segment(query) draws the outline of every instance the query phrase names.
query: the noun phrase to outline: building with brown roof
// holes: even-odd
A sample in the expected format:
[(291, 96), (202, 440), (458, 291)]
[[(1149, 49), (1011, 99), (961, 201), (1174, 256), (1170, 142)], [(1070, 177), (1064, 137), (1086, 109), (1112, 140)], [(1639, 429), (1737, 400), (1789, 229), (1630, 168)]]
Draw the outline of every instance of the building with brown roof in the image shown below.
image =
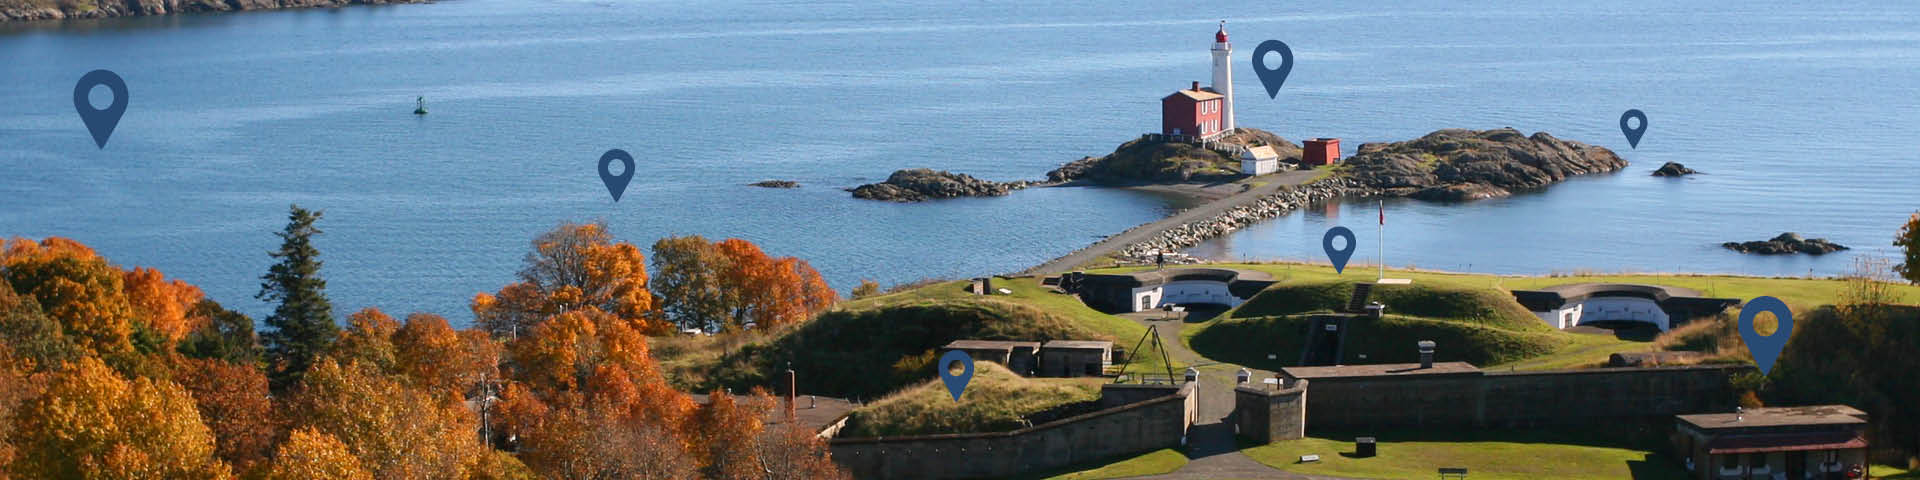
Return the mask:
[(1867, 462), (1867, 414), (1844, 404), (1815, 406), (1755, 408), (1727, 413), (1676, 415), (1676, 448), (1689, 470), (1691, 478), (1703, 480), (1738, 479), (1841, 479), (1852, 469), (1864, 469)]

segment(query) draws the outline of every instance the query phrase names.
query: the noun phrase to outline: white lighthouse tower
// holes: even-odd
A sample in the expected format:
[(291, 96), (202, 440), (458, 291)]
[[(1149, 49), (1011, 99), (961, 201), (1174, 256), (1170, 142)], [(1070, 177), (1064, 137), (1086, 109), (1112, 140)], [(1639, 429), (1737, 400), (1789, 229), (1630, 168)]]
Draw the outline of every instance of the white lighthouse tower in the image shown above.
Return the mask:
[(1222, 122), (1223, 132), (1230, 134), (1236, 129), (1231, 62), (1231, 48), (1225, 28), (1225, 21), (1222, 20), (1213, 45), (1211, 49), (1212, 59), (1212, 76), (1210, 90), (1223, 96)]

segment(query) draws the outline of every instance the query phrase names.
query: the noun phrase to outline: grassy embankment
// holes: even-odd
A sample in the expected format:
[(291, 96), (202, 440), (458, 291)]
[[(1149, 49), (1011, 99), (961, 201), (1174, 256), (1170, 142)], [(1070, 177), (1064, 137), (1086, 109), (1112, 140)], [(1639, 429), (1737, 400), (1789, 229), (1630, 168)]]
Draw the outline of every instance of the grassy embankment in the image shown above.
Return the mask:
[(1102, 378), (1023, 378), (993, 362), (976, 362), (974, 374), (959, 402), (955, 400), (941, 381), (932, 380), (906, 388), (854, 411), (841, 437), (865, 437), (934, 434), (1000, 432), (1016, 430), (1027, 426), (1023, 419), (1032, 414), (1067, 404), (1098, 400)]
[[(1681, 480), (1687, 477), (1676, 461), (1663, 454), (1642, 449), (1648, 445), (1659, 445), (1660, 439), (1647, 433), (1600, 433), (1590, 429), (1576, 430), (1509, 430), (1409, 431), (1366, 432), (1379, 438), (1377, 456), (1366, 459), (1353, 456), (1355, 433), (1313, 433), (1308, 438), (1243, 449), (1244, 454), (1262, 463), (1294, 473), (1362, 478), (1432, 478), (1440, 467), (1466, 468), (1474, 480), (1591, 479)], [(1300, 455), (1317, 454), (1322, 460), (1315, 463), (1297, 463)]]
[[(1510, 304), (1486, 307), (1511, 323), (1457, 322), (1451, 327), (1414, 323), (1415, 317), (1380, 323), (1386, 328), (1414, 326), (1445, 328), (1433, 334), (1466, 339), (1467, 351), (1452, 351), (1451, 342), (1436, 338), (1441, 343), (1440, 356), (1444, 361), (1451, 355), (1473, 354), (1493, 361), (1476, 364), (1489, 369), (1537, 370), (1586, 367), (1603, 364), (1612, 353), (1669, 349), (1705, 351), (1720, 357), (1719, 361), (1746, 360), (1731, 326), (1734, 310), (1726, 318), (1695, 324), (1656, 337), (1571, 334), (1551, 331), (1535, 318), (1532, 322), (1542, 328), (1517, 326), (1532, 317), (1531, 313), (1514, 313), (1508, 290), (1587, 282), (1656, 284), (1695, 289), (1710, 297), (1748, 299), (1763, 295), (1775, 296), (1802, 313), (1836, 301), (1847, 282), (1837, 279), (1778, 278), (1680, 274), (1615, 274), (1564, 276), (1506, 276), (1397, 269), (1389, 269), (1388, 277), (1413, 279), (1413, 285), (1435, 292), (1451, 292), (1460, 301)], [(1291, 365), (1298, 357), (1299, 330), (1292, 320), (1269, 320), (1261, 317), (1293, 314), (1345, 303), (1351, 291), (1345, 284), (1373, 281), (1377, 271), (1356, 265), (1348, 266), (1354, 273), (1336, 274), (1329, 265), (1295, 263), (1256, 263), (1252, 264), (1215, 264), (1207, 266), (1271, 272), (1277, 280), (1276, 289), (1289, 289), (1308, 298), (1263, 303), (1252, 302), (1208, 322), (1187, 327), (1182, 332), (1196, 352), (1216, 360), (1245, 359), (1248, 365), (1264, 368), (1277, 362), (1267, 362), (1266, 354), (1276, 354), (1279, 365)], [(1437, 320), (1460, 320), (1457, 314), (1431, 315), (1446, 310), (1425, 308), (1424, 299), (1386, 299), (1390, 312)], [(1261, 336), (1267, 341), (1225, 342), (1225, 331), (1207, 334), (1212, 328), (1237, 322), (1249, 322), (1229, 329)], [(1920, 303), (1920, 286), (1888, 285), (1896, 303)], [(1410, 343), (1384, 345), (1391, 355), (1410, 354)], [(1369, 353), (1369, 362), (1385, 361), (1367, 351), (1375, 348), (1363, 345), (1349, 348), (1354, 354)], [(1510, 346), (1475, 354), (1478, 345), (1504, 345)], [(1101, 270), (1111, 272), (1142, 270), (1150, 266)], [(1477, 326), (1507, 330), (1502, 333), (1471, 329)], [(1545, 341), (1554, 345), (1550, 352), (1538, 353)], [(1475, 338), (1468, 333), (1495, 333)], [(1376, 289), (1376, 300), (1388, 294)], [(1274, 349), (1291, 351), (1291, 357)], [(1257, 329), (1263, 321), (1269, 329)]]
[[(1074, 297), (1047, 291), (1034, 278), (996, 279), (994, 287), (1011, 289), (1012, 294), (985, 296), (967, 294), (963, 281), (939, 282), (903, 291), (846, 302), (810, 322), (770, 332), (752, 333), (737, 337), (662, 339), (655, 352), (672, 381), (680, 387), (699, 391), (726, 386), (737, 390), (774, 384), (774, 376), (790, 363), (797, 373), (804, 393), (870, 399), (937, 377), (931, 365), (939, 347), (959, 338), (1012, 340), (1105, 339), (1130, 349), (1147, 329), (1139, 324), (1089, 309)], [(1159, 352), (1142, 346), (1143, 352), (1132, 352), (1138, 362), (1134, 368), (1164, 369)]]
[[(1549, 355), (1571, 341), (1571, 335), (1553, 331), (1505, 294), (1492, 291), (1416, 283), (1412, 285), (1385, 285), (1376, 287), (1371, 298), (1391, 306), (1391, 313), (1379, 321), (1350, 322), (1342, 353), (1342, 364), (1417, 362), (1414, 342), (1432, 339), (1443, 346), (1435, 358), (1440, 361), (1464, 361), (1478, 365), (1490, 365)], [(1270, 370), (1297, 364), (1305, 344), (1310, 314), (1330, 312), (1347, 303), (1353, 286), (1349, 282), (1286, 282), (1265, 290), (1239, 307), (1200, 327), (1188, 340), (1195, 351), (1212, 359)]]

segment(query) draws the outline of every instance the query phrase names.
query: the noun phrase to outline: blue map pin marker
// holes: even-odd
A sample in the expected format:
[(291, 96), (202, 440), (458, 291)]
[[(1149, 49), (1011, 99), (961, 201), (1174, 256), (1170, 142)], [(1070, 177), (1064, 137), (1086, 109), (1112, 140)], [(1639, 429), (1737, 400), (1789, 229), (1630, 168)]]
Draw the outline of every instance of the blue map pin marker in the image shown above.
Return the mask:
[[(1357, 247), (1356, 237), (1351, 230), (1343, 226), (1337, 226), (1328, 230), (1323, 238), (1323, 248), (1335, 267), (1337, 273), (1343, 273), (1344, 267)], [(1334, 239), (1344, 237), (1346, 245), (1344, 249), (1336, 249), (1334, 245)]]
[[(1276, 98), (1279, 90), (1286, 79), (1293, 65), (1293, 56), (1289, 47), (1283, 42), (1276, 40), (1267, 40), (1258, 45), (1253, 54), (1252, 60), (1255, 72), (1261, 80), (1270, 98)], [(1276, 68), (1269, 68), (1266, 64), (1266, 55), (1270, 52), (1277, 52), (1281, 57), (1281, 64)]]
[[(99, 147), (103, 149), (127, 108), (129, 100), (128, 88), (122, 78), (113, 72), (102, 69), (89, 72), (82, 76), (76, 84), (73, 97), (76, 110)], [(95, 109), (89, 99), (90, 93), (95, 86), (107, 86), (113, 94), (113, 102), (104, 109)]]
[[(1772, 296), (1761, 296), (1748, 301), (1740, 313), (1738, 328), (1743, 340), (1757, 364), (1764, 373), (1769, 373), (1790, 337), (1792, 326), (1792, 312), (1784, 302)], [(1760, 335), (1754, 325), (1754, 319), (1760, 312), (1770, 312), (1777, 319), (1777, 328), (1772, 336)]]
[[(1623, 133), (1630, 142), (1630, 147), (1637, 149), (1637, 144), (1647, 130), (1648, 124), (1646, 115), (1638, 109), (1629, 109), (1623, 113), (1619, 121)], [(1630, 119), (1638, 119), (1638, 126), (1630, 126)]]
[[(615, 202), (618, 202), (633, 176), (635, 168), (635, 161), (628, 153), (620, 149), (614, 149), (608, 151), (601, 157), (598, 168), (600, 176), (611, 194)], [(609, 168), (614, 160), (619, 160), (624, 166), (623, 172), (619, 175), (614, 175)]]
[[(975, 371), (973, 361), (969, 355), (963, 351), (957, 350), (950, 350), (940, 358), (937, 368), (941, 377), (956, 402), (959, 400)], [(956, 362), (964, 367), (964, 371), (957, 375), (950, 372)]]

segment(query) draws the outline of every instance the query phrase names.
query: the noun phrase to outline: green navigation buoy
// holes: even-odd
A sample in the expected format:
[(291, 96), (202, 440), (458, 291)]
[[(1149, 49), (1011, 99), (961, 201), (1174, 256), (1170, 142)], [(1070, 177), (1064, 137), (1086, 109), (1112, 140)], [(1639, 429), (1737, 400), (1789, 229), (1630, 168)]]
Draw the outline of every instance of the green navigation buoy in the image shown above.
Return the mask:
[(413, 113), (416, 115), (426, 115), (428, 112), (424, 104), (424, 97), (417, 97), (417, 105), (416, 109)]

